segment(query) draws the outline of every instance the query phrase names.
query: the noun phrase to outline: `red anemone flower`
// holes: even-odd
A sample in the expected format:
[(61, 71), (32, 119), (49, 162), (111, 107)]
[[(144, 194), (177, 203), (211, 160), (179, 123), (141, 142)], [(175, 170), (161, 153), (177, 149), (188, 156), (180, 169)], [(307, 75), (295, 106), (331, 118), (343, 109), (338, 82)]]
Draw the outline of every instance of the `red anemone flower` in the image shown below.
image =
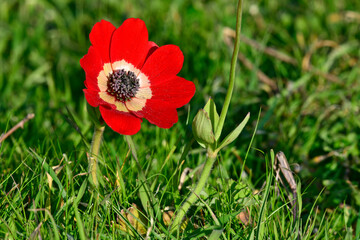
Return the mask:
[(106, 124), (115, 131), (121, 134), (132, 135), (138, 132), (141, 127), (142, 118), (146, 119), (151, 123), (163, 128), (169, 128), (178, 121), (177, 109), (188, 103), (195, 93), (195, 84), (177, 75), (182, 67), (184, 58), (180, 49), (174, 45), (157, 46), (154, 42), (148, 41), (148, 33), (145, 23), (139, 19), (127, 19), (119, 28), (115, 28), (111, 23), (104, 20), (95, 24), (89, 36), (92, 44), (87, 53), (79, 62), (86, 74), (84, 93), (87, 101), (91, 106), (99, 108), (102, 117)]

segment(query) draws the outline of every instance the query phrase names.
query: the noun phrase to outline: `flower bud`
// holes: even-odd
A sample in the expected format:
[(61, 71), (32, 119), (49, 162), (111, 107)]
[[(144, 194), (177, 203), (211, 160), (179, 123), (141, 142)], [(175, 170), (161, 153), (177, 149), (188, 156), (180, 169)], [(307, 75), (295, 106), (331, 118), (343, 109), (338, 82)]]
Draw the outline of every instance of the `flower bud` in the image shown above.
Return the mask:
[(215, 137), (213, 132), (212, 127), (211, 121), (208, 114), (205, 110), (202, 109), (201, 108), (195, 117), (192, 124), (192, 128), (194, 137), (196, 140), (201, 146), (206, 148), (209, 145), (215, 142)]

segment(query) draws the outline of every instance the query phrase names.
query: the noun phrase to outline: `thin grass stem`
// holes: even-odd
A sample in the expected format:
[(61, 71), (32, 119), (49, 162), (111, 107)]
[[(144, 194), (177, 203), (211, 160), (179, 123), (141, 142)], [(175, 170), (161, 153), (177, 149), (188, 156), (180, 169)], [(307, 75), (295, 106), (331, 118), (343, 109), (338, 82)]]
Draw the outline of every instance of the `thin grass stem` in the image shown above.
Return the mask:
[(236, 67), (237, 58), (240, 46), (240, 34), (241, 30), (242, 10), (242, 0), (239, 0), (238, 3), (237, 12), (236, 31), (235, 44), (231, 62), (230, 74), (229, 81), (229, 85), (227, 93), (225, 99), (224, 103), (219, 120), (215, 133), (215, 139), (219, 139), (220, 136), (224, 125), (225, 120), (231, 100), (232, 94), (234, 87)]
[(89, 162), (89, 180), (97, 190), (99, 184), (97, 176), (97, 165), (99, 152), (103, 134), (105, 127), (106, 126), (99, 126), (95, 125), (95, 127), (92, 141), (91, 146), (90, 153), (88, 158)]
[(172, 232), (176, 231), (181, 225), (183, 219), (186, 213), (189, 209), (196, 201), (197, 200), (200, 193), (204, 187), (211, 172), (214, 163), (216, 159), (216, 155), (211, 155), (213, 156), (208, 157), (206, 161), (202, 172), (199, 180), (194, 190), (183, 204), (179, 210), (177, 211), (176, 216), (172, 224), (171, 231)]

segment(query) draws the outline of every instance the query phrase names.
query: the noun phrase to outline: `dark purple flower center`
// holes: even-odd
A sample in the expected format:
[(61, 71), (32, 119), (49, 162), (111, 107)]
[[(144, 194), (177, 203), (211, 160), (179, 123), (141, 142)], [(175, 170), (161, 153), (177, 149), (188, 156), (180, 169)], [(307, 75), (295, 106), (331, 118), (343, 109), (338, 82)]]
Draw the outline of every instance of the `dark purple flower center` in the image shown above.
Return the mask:
[(116, 70), (108, 76), (107, 89), (107, 93), (113, 96), (117, 99), (116, 100), (124, 102), (134, 97), (136, 94), (139, 88), (139, 80), (135, 74), (131, 71), (126, 71), (122, 69), (120, 70)]

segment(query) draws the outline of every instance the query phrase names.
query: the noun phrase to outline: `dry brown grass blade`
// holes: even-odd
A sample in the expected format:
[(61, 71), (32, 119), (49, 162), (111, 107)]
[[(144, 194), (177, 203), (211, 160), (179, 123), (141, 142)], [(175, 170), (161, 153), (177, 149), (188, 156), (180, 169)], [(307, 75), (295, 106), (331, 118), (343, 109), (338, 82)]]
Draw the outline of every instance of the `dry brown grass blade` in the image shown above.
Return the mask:
[(44, 222), (40, 222), (39, 224), (31, 234), (29, 238), (29, 240), (31, 240), (42, 239), (40, 229), (43, 223)]
[(184, 183), (186, 179), (187, 175), (193, 171), (193, 169), (187, 167), (187, 168), (184, 169), (180, 177), (178, 188), (179, 192), (181, 190)]
[[(265, 84), (265, 86), (264, 90), (269, 93), (272, 91), (276, 91), (278, 89), (275, 81), (269, 77), (259, 69), (256, 69), (256, 74), (259, 80)], [(224, 40), (226, 44), (230, 47), (234, 47), (233, 46), (232, 38), (235, 38), (235, 33), (232, 29), (228, 28), (225, 28), (223, 32), (224, 34)], [(238, 58), (243, 64), (247, 69), (251, 70), (251, 71), (255, 69), (254, 64), (243, 55), (244, 54), (238, 53)], [(241, 34), (240, 38), (242, 42), (243, 41), (247, 43), (251, 43), (253, 41), (252, 40), (245, 38)], [(261, 47), (259, 46), (255, 44), (254, 47)]]
[[(273, 48), (264, 46), (261, 44), (252, 39), (250, 39), (242, 35), (241, 34), (240, 39), (241, 41), (257, 50), (261, 51), (268, 55), (280, 60), (280, 61), (288, 63), (294, 66), (299, 66), (299, 65), (298, 61), (294, 58)], [(332, 82), (336, 83), (341, 84), (342, 82), (338, 77), (330, 73), (325, 73), (315, 67), (309, 63), (305, 70), (303, 67), (303, 70), (314, 73), (314, 74), (322, 77)], [(229, 46), (232, 46), (232, 41), (235, 37), (235, 32), (232, 28), (225, 27), (223, 31), (224, 39), (225, 43)], [(325, 43), (328, 43), (328, 40), (325, 40)]]
[[(265, 88), (266, 92), (270, 92), (272, 90), (274, 91), (278, 89), (276, 82), (260, 70), (258, 68), (256, 71), (256, 74), (259, 80), (271, 88), (270, 89), (266, 89)], [(244, 54), (239, 53), (238, 55), (238, 59), (244, 64), (244, 66), (250, 70), (254, 70), (255, 69), (254, 64), (243, 55)]]
[[(298, 63), (296, 59), (289, 56), (273, 48), (264, 46), (261, 44), (243, 35), (240, 36), (240, 41), (241, 41), (257, 50), (258, 50), (265, 53), (270, 56), (272, 56), (280, 60), (281, 61), (289, 63), (296, 66)], [(225, 37), (234, 39), (236, 34), (234, 30), (230, 28), (226, 27), (225, 27), (223, 31), (223, 33)]]
[(335, 151), (332, 151), (326, 154), (317, 156), (311, 159), (311, 163), (316, 164), (318, 164), (331, 157), (335, 155), (337, 155)]
[(280, 151), (276, 155), (274, 167), (276, 172), (276, 178), (285, 186), (280, 177), (280, 171), (288, 183), (292, 192), (293, 196), (293, 198), (291, 202), (294, 221), (297, 217), (297, 201), (296, 203), (297, 195), (297, 185), (296, 183), (292, 172), (286, 157), (284, 153)]
[(312, 46), (311, 46), (309, 51), (307, 52), (303, 58), (302, 63), (302, 69), (306, 71), (308, 71), (312, 68), (310, 60), (311, 60), (311, 56), (320, 48), (325, 47), (329, 47), (334, 48), (338, 46), (339, 45), (335, 42), (330, 40), (316, 40)]
[(327, 19), (330, 23), (347, 22), (359, 22), (360, 24), (360, 14), (359, 12), (351, 11), (345, 11), (343, 12), (339, 12), (330, 14)]
[(247, 209), (239, 213), (236, 217), (236, 219), (240, 220), (239, 221), (239, 223), (244, 224), (242, 225), (247, 226), (251, 224), (252, 224), (252, 222), (250, 216), (250, 211), (248, 207), (245, 208)]
[(341, 83), (340, 79), (334, 75), (327, 73), (325, 73), (314, 67), (311, 64), (310, 59), (311, 61), (311, 56), (320, 48), (325, 47), (329, 47), (334, 48), (338, 47), (338, 43), (335, 42), (330, 40), (317, 40), (303, 58), (302, 63), (302, 69), (305, 71), (309, 71), (314, 73), (315, 74), (325, 78), (330, 81), (337, 83)]
[(2, 141), (3, 141), (19, 128), (23, 128), (25, 123), (29, 120), (35, 117), (35, 114), (33, 113), (28, 114), (23, 120), (22, 120), (18, 123), (6, 133), (0, 136), (0, 145)]

